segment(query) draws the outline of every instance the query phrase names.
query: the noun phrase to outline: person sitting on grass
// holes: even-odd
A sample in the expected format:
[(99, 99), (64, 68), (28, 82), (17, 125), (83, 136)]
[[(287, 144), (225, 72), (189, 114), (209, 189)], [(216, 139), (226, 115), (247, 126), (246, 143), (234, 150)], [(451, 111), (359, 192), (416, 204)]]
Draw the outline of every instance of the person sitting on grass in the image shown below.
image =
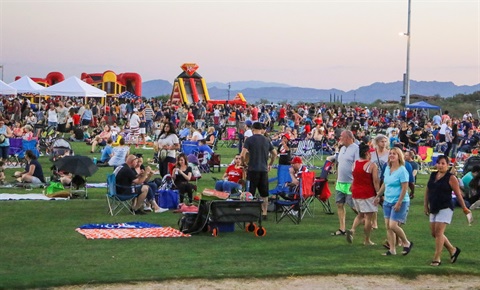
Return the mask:
[(119, 142), (119, 146), (113, 148), (111, 157), (109, 161), (108, 162), (109, 165), (114, 167), (122, 165), (125, 161), (130, 152), (130, 147), (127, 145), (125, 145), (125, 139), (121, 138)]
[(13, 177), (17, 177), (17, 181), (19, 182), (37, 184), (45, 183), (45, 180), (42, 167), (38, 161), (36, 155), (31, 150), (27, 150), (25, 153), (26, 164), (24, 172), (16, 171)]
[(113, 145), (112, 147), (113, 142), (112, 138), (110, 138), (107, 140), (107, 144), (105, 147), (102, 151), (102, 153), (101, 157), (99, 161), (100, 164), (107, 164), (113, 154)]
[(111, 134), (110, 126), (105, 124), (104, 129), (100, 134), (96, 136), (92, 142), (91, 146), (91, 150), (90, 153), (94, 153), (97, 145), (104, 146), (106, 145), (108, 139), (111, 138), (112, 132)]

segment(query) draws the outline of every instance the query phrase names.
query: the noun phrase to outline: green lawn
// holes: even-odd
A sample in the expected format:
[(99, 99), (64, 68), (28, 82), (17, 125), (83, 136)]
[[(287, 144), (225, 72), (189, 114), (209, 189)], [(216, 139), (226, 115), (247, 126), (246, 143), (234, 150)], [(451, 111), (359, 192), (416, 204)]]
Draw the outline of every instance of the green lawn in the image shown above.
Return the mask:
[[(409, 256), (385, 257), (380, 255), (385, 251), (381, 245), (385, 236), (384, 223), (379, 219), (379, 229), (372, 234), (377, 246), (363, 247), (360, 228), (352, 246), (347, 244), (344, 237), (333, 237), (329, 234), (338, 228), (337, 215), (324, 215), (318, 200), (315, 206), (315, 217), (305, 217), (300, 225), (295, 225), (287, 219), (276, 225), (273, 214), (263, 224), (267, 231), (266, 237), (256, 237), (237, 228), (234, 233), (222, 233), (216, 238), (206, 233), (186, 238), (103, 240), (87, 240), (74, 229), (86, 223), (105, 223), (141, 221), (176, 227), (180, 214), (166, 213), (134, 216), (123, 213), (112, 218), (106, 211), (105, 189), (90, 189), (88, 200), (48, 201), (0, 201), (0, 222), (1, 226), (0, 243), (0, 288), (52, 287), (62, 285), (200, 278), (253, 277), (267, 277), (311, 275), (360, 274), (364, 275), (389, 274), (411, 277), (422, 274), (452, 275), (457, 274), (480, 274), (477, 264), (480, 257), (476, 247), (480, 242), (477, 222), (469, 228), (461, 210), (456, 210), (453, 223), (447, 229), (447, 235), (454, 245), (463, 249), (457, 264), (449, 264), (448, 253), (444, 253), (442, 266), (435, 268), (429, 266), (434, 250), (434, 239), (430, 236), (428, 219), (423, 213), (423, 188), (417, 188), (416, 198), (412, 202), (407, 224), (404, 228), (408, 237), (416, 244)], [(213, 186), (212, 176), (220, 177), (222, 173), (204, 174), (199, 183), (200, 189)], [(90, 148), (83, 143), (72, 143), (76, 153), (99, 158), (99, 154), (88, 154)], [(88, 182), (105, 182), (106, 175), (112, 168), (101, 168)], [(223, 163), (229, 162), (238, 149), (220, 148)], [(42, 190), (4, 189), (0, 193), (36, 193)], [(41, 157), (40, 160), (47, 172), (51, 164), (47, 157)], [(353, 212), (349, 211), (347, 215), (347, 225), (353, 222)], [(142, 152), (151, 155), (152, 151), (132, 148), (132, 152)], [(427, 175), (421, 175), (418, 183), (425, 185)], [(331, 189), (336, 177), (330, 176)], [(9, 169), (6, 176), (12, 176), (13, 170)]]

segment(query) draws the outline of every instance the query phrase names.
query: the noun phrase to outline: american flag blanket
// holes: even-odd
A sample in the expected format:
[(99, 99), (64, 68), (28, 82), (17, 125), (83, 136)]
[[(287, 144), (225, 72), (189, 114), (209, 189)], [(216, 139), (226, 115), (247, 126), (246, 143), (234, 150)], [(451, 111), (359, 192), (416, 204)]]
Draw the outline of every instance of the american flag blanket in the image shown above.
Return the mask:
[(104, 224), (89, 224), (83, 225), (76, 229), (76, 231), (83, 235), (88, 239), (116, 239), (139, 238), (165, 238), (186, 237), (190, 237), (190, 234), (185, 234), (171, 227), (163, 227), (159, 225), (142, 222), (130, 222), (128, 223)]

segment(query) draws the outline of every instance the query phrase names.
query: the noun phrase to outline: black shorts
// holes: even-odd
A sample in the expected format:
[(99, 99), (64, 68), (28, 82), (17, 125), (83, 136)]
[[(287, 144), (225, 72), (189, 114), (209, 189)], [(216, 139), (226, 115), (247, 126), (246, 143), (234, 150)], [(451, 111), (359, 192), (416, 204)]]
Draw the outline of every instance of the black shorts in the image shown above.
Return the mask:
[(268, 197), (269, 193), (268, 178), (268, 172), (250, 171), (248, 171), (247, 178), (250, 181), (249, 190), (254, 196), (256, 191), (258, 188), (259, 195), (262, 197)]
[(57, 129), (57, 131), (61, 133), (65, 133), (67, 132), (66, 129), (66, 123), (62, 124), (58, 124)]

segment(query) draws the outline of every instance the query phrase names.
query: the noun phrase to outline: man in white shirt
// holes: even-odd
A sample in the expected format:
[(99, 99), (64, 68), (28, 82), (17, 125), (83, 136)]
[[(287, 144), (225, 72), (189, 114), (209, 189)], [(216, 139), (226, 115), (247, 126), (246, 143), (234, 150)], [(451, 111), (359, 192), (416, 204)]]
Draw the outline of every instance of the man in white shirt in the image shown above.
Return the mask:
[(131, 142), (134, 142), (138, 147), (138, 138), (140, 131), (140, 127), (139, 129), (140, 123), (140, 118), (138, 115), (138, 109), (136, 108), (134, 108), (130, 118), (130, 130), (132, 135), (132, 139)]

